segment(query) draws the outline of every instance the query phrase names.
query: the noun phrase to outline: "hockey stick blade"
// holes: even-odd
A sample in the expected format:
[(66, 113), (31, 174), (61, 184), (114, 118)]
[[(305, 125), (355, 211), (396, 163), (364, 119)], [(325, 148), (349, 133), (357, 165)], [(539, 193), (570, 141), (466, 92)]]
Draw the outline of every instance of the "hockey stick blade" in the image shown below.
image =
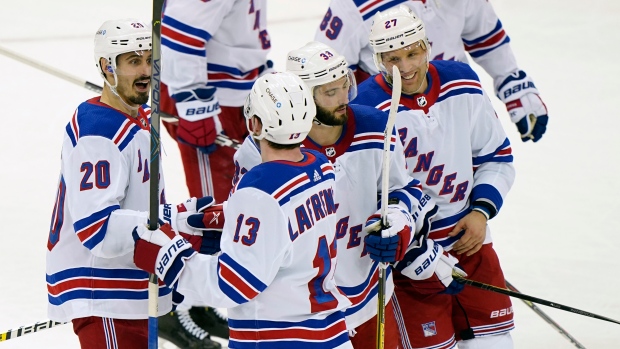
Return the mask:
[(59, 325), (66, 324), (66, 322), (57, 322), (50, 320), (46, 320), (48, 321), (38, 322), (32, 325), (19, 327), (18, 329), (13, 330), (9, 330), (0, 334), (0, 342), (2, 342), (29, 334), (38, 332), (42, 330), (51, 328)]
[(499, 287), (487, 284), (462, 277), (461, 275), (453, 271), (452, 276), (458, 282), (481, 289), (489, 291), (504, 294), (516, 298), (529, 301), (573, 313), (594, 318), (605, 321), (620, 324), (620, 321), (571, 307), (557, 303), (538, 298)]
[[(529, 307), (538, 315), (549, 324), (558, 332), (564, 337), (572, 343), (576, 348), (581, 349), (586, 349), (582, 344), (573, 337), (565, 330), (545, 313), (538, 307), (532, 302), (524, 299), (521, 300)], [(508, 280), (505, 280), (507, 286), (510, 290), (515, 292), (520, 293)]]
[[(68, 82), (75, 84), (93, 92), (98, 93), (102, 93), (102, 87), (96, 84), (79, 78), (54, 68), (43, 63), (38, 62), (12, 51), (2, 47), (0, 47), (0, 54), (10, 58), (57, 77)], [(229, 147), (237, 150), (241, 144), (238, 140), (232, 139), (225, 135), (219, 134), (216, 138), (216, 144), (220, 146)], [(161, 119), (171, 123), (178, 119), (177, 117), (160, 111)]]

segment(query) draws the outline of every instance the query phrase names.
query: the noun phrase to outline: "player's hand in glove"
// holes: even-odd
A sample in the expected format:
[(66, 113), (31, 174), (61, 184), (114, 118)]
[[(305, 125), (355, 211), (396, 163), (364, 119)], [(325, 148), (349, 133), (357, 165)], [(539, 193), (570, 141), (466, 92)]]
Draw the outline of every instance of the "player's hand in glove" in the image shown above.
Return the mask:
[(535, 142), (541, 139), (546, 130), (548, 119), (548, 114), (547, 109), (540, 96), (531, 78), (523, 71), (517, 71), (503, 80), (497, 89), (497, 94), (500, 99), (506, 106), (508, 112), (513, 123), (515, 123), (523, 141), (525, 142), (531, 140)]
[(182, 203), (175, 206), (170, 204), (166, 204), (160, 205), (159, 218), (170, 225), (173, 230), (179, 233), (190, 235), (196, 235), (201, 236), (204, 230), (188, 225), (187, 218), (194, 214), (201, 214), (215, 204), (215, 199), (209, 196), (200, 198), (191, 198)]
[(139, 268), (148, 272), (156, 274), (168, 287), (172, 287), (178, 279), (185, 266), (186, 261), (197, 253), (192, 248), (190, 243), (175, 232), (169, 224), (164, 224), (157, 229), (150, 231), (146, 225), (140, 225), (133, 229), (132, 235), (135, 242), (134, 257), (134, 262)]
[(427, 238), (428, 234), (419, 234), (410, 246), (403, 259), (395, 264), (394, 268), (402, 274), (413, 280), (412, 284), (420, 293), (427, 294), (443, 293), (446, 294), (456, 294), (463, 290), (464, 284), (457, 282), (452, 276), (453, 271), (462, 276), (468, 275), (463, 270), (458, 263), (458, 259), (444, 251), (442, 246)]
[(207, 154), (213, 152), (216, 148), (215, 141), (217, 134), (222, 133), (222, 127), (218, 116), (221, 111), (218, 100), (215, 95), (216, 87), (204, 87), (189, 91), (183, 91), (176, 93), (171, 96), (176, 102), (176, 107), (179, 119), (177, 134), (178, 141), (195, 147)]
[(402, 259), (412, 238), (414, 222), (410, 213), (398, 205), (389, 205), (386, 211), (387, 217), (388, 227), (382, 230), (380, 210), (376, 213), (368, 217), (364, 229), (368, 234), (364, 240), (366, 249), (371, 259), (381, 262), (394, 262)]
[(193, 214), (187, 217), (187, 224), (194, 229), (202, 231), (202, 236), (191, 236), (192, 240), (188, 239), (196, 250), (203, 254), (214, 254), (220, 251), (220, 242), (225, 219), (224, 218), (224, 209), (226, 205), (226, 201), (225, 203), (211, 206), (207, 208), (200, 213)]

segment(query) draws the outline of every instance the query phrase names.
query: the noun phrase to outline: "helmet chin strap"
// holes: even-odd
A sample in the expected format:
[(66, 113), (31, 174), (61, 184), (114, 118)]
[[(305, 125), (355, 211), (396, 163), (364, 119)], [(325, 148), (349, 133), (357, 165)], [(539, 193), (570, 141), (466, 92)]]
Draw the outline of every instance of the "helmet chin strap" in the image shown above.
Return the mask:
[(313, 117), (313, 124), (320, 126), (329, 127), (335, 127), (335, 125), (330, 125), (323, 123), (320, 121), (315, 117), (314, 119)]
[(130, 110), (136, 112), (139, 108), (139, 106), (131, 106), (127, 103), (124, 100), (118, 93), (116, 89), (118, 82), (116, 72), (113, 72), (114, 76), (115, 84), (113, 85), (110, 84), (107, 79), (104, 79), (105, 84), (107, 84), (111, 91), (119, 100), (122, 104)]

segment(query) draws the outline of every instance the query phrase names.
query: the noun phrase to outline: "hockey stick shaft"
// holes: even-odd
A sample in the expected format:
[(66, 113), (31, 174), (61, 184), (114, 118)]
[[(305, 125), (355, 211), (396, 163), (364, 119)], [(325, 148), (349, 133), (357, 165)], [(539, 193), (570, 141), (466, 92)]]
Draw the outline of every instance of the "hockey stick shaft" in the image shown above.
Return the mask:
[[(523, 302), (529, 307), (538, 315), (549, 324), (558, 332), (564, 337), (568, 340), (577, 348), (582, 349), (586, 349), (582, 344), (573, 337), (565, 330), (532, 302), (528, 300), (522, 299)], [(515, 288), (508, 280), (505, 280), (507, 286), (512, 292), (522, 293)]]
[(57, 322), (50, 320), (46, 320), (48, 321), (38, 322), (32, 325), (19, 327), (18, 329), (13, 330), (9, 330), (0, 334), (0, 342), (19, 337), (29, 334), (38, 332), (42, 330), (51, 328), (60, 325), (67, 324), (62, 322)]
[(571, 307), (520, 293), (503, 288), (491, 285), (465, 278), (454, 272), (452, 274), (453, 278), (459, 282), (478, 288), (489, 291), (504, 294), (516, 298), (547, 306), (581, 315), (586, 316), (613, 323), (620, 324), (619, 321), (606, 317)]
[[(392, 71), (392, 89), (391, 104), (384, 135), (382, 171), (381, 196), (381, 210), (382, 228), (388, 227), (387, 214), (389, 187), (390, 158), (393, 132), (396, 116), (398, 109), (401, 93), (401, 79), (398, 67), (394, 65)], [(386, 302), (385, 298), (387, 263), (379, 263), (378, 307), (377, 318), (376, 349), (384, 349), (385, 321), (385, 310)]]
[[(159, 225), (160, 185), (160, 152), (161, 148), (160, 143), (160, 98), (161, 86), (160, 82), (161, 70), (161, 23), (163, 7), (163, 0), (153, 0), (152, 19), (152, 53), (151, 76), (151, 150), (150, 167), (151, 175), (150, 179), (149, 218), (149, 229), (153, 231), (158, 229)], [(158, 302), (159, 294), (158, 277), (154, 274), (150, 274), (148, 286), (148, 349), (156, 349), (158, 346)]]
[[(96, 93), (102, 93), (102, 87), (96, 84), (79, 78), (45, 64), (36, 61), (17, 53), (2, 47), (0, 47), (0, 54), (20, 62), (47, 73)], [(239, 141), (232, 139), (225, 135), (219, 134), (216, 138), (216, 144), (220, 146), (230, 147), (237, 150), (241, 144)], [(164, 113), (160, 111), (160, 118), (173, 122), (177, 119), (175, 116)]]

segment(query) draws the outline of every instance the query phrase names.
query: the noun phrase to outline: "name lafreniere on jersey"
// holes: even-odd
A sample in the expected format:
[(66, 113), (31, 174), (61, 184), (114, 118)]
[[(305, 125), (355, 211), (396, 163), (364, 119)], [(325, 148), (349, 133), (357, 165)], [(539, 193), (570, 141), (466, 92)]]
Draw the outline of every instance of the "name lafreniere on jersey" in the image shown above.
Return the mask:
[(337, 205), (334, 201), (333, 188), (327, 188), (319, 191), (311, 195), (306, 199), (305, 203), (296, 207), (294, 211), (295, 215), (294, 219), (296, 223), (291, 224), (291, 217), (289, 217), (288, 227), (290, 240), (294, 241), (297, 237), (313, 227), (315, 223), (323, 219), (329, 215), (335, 214), (337, 210)]

